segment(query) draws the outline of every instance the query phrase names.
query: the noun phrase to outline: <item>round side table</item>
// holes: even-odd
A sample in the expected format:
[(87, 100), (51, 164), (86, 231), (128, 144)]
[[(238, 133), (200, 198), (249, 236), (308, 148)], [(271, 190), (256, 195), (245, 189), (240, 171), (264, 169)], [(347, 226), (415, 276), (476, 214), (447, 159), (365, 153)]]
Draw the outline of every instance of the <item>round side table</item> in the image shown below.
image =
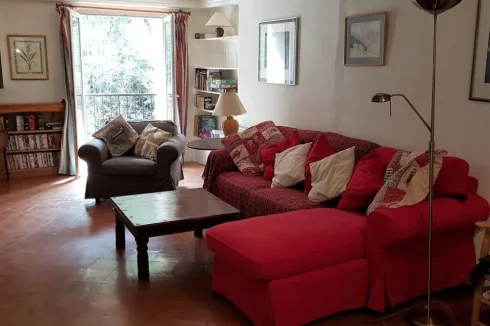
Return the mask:
[(215, 150), (224, 149), (224, 147), (221, 142), (221, 138), (211, 138), (209, 139), (201, 139), (190, 141), (187, 145), (189, 148), (197, 150)]

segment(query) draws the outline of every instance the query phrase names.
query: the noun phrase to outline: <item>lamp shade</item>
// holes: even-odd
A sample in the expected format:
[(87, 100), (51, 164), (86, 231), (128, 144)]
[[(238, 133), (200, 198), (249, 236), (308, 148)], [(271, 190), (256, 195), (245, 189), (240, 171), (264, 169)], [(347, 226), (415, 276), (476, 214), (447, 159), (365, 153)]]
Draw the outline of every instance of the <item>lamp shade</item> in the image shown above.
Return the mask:
[(437, 14), (440, 14), (450, 9), (459, 4), (462, 0), (412, 0), (415, 5), (421, 9), (431, 14), (434, 12)]
[(385, 103), (391, 101), (391, 96), (390, 94), (382, 93), (377, 93), (372, 97), (371, 102), (376, 103)]
[(225, 15), (219, 12), (216, 12), (206, 24), (205, 26), (208, 27), (232, 27), (232, 25)]
[(241, 115), (247, 112), (246, 111), (243, 105), (236, 92), (229, 92), (225, 93), (222, 93), (219, 98), (213, 113), (213, 115), (218, 116), (232, 116)]

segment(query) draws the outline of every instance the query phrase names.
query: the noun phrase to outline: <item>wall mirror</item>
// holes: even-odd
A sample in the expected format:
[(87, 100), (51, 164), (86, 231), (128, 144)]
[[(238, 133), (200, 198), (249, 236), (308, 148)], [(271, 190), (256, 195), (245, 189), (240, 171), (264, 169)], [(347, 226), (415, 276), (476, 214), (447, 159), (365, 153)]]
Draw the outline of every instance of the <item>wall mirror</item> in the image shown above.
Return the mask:
[(266, 21), (259, 24), (259, 82), (276, 84), (293, 85), (297, 85), (297, 50), (299, 23), (299, 17), (270, 21)]

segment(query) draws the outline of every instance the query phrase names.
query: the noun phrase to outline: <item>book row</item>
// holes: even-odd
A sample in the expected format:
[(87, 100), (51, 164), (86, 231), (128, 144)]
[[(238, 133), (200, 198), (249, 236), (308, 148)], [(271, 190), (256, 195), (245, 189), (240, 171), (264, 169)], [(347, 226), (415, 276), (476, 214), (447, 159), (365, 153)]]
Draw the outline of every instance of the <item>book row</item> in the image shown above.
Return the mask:
[(43, 115), (36, 115), (32, 114), (30, 115), (10, 115), (0, 116), (0, 131), (24, 131), (43, 130), (47, 129), (52, 130), (57, 130), (62, 129), (63, 125), (62, 122), (45, 122)]
[(10, 135), (8, 139), (8, 143), (7, 150), (11, 151), (24, 150), (48, 149), (57, 148), (61, 148), (61, 134), (55, 133), (53, 134), (46, 134), (24, 135)]
[(237, 92), (237, 81), (233, 79), (223, 79), (222, 73), (220, 71), (205, 69), (196, 69), (195, 80), (195, 85), (196, 89), (205, 91), (220, 92), (222, 93), (227, 92)]
[(38, 153), (20, 154), (8, 155), (7, 160), (8, 160), (9, 170), (15, 170), (28, 169), (48, 167), (55, 167), (59, 165), (60, 152), (48, 152), (46, 153)]

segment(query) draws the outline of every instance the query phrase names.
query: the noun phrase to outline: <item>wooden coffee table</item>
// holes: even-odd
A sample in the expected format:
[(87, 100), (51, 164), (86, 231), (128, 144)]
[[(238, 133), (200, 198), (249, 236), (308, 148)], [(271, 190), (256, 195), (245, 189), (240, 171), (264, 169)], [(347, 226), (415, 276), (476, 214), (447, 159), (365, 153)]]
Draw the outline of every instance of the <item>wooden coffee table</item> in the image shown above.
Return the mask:
[(160, 236), (183, 232), (194, 231), (195, 236), (202, 236), (202, 230), (223, 223), (238, 220), (240, 212), (230, 205), (203, 189), (190, 189), (117, 197), (111, 198), (114, 208), (116, 224), (115, 228), (117, 248), (125, 248), (125, 227), (132, 233), (136, 240), (137, 250), (138, 280), (149, 280), (148, 242), (150, 237)]

